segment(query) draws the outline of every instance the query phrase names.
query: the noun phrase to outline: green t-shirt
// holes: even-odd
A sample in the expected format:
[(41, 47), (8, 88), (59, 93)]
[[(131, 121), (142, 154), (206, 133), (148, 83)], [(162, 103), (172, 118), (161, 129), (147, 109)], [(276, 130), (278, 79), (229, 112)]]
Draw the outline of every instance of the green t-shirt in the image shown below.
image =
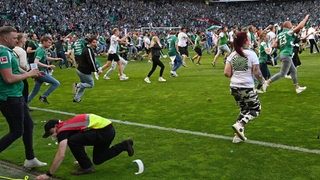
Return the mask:
[(278, 34), (276, 40), (278, 44), (278, 46), (280, 50), (280, 55), (288, 56), (292, 56), (293, 52), (293, 49), (292, 44), (294, 40), (293, 31), (288, 29), (284, 28), (282, 32)]
[(72, 47), (74, 48), (74, 55), (81, 55), (82, 53), (82, 51), (85, 46), (84, 40), (80, 39), (78, 39), (73, 45)]
[[(40, 60), (38, 61), (44, 64), (47, 64), (46, 56), (46, 52), (45, 49), (41, 48), (43, 47), (38, 47), (35, 52), (35, 59), (36, 59)], [(41, 71), (42, 71), (46, 72), (47, 68), (39, 66), (38, 65), (38, 69)]]
[[(0, 69), (4, 69), (11, 68), (12, 70), (12, 74), (21, 74), (20, 69), (19, 71), (19, 66), (17, 58), (14, 55), (12, 50), (4, 46), (0, 45)], [(14, 82), (16, 83), (11, 83), (9, 84), (4, 81), (2, 76), (0, 74), (0, 100), (5, 101), (6, 101), (8, 97), (21, 97), (24, 85), (22, 81)]]
[(178, 40), (178, 39), (175, 35), (171, 35), (168, 39), (169, 48), (168, 51), (168, 55), (170, 56), (174, 56), (178, 54), (177, 50), (176, 49), (176, 44)]
[(201, 43), (200, 45), (201, 40), (200, 36), (197, 35), (196, 39), (195, 40), (195, 47), (197, 47), (201, 49), (202, 47)]
[(220, 37), (220, 38), (218, 42), (218, 46), (221, 46), (227, 44), (228, 41), (226, 33), (222, 32), (221, 31), (219, 35)]
[(259, 50), (260, 51), (259, 54), (259, 63), (263, 63), (267, 61), (268, 59), (268, 55), (265, 51), (265, 48), (268, 48), (268, 44), (267, 43), (263, 41), (264, 42), (261, 42)]
[(100, 45), (105, 45), (106, 43), (105, 38), (103, 36), (99, 36), (98, 41)]

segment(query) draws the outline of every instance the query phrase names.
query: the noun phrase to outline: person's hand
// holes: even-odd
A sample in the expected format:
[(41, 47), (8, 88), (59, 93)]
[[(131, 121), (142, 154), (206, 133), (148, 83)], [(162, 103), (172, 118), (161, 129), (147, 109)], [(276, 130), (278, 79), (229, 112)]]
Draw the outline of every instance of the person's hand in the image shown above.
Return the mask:
[(98, 75), (99, 75), (103, 72), (102, 69), (98, 71)]
[(40, 76), (40, 72), (39, 69), (35, 68), (37, 69), (33, 69), (28, 72), (27, 72), (29, 77), (33, 77), (32, 78)]
[(55, 65), (47, 65), (49, 66), (47, 67), (52, 69), (56, 67)]
[(44, 174), (38, 176), (37, 175), (36, 180), (46, 180), (51, 178), (47, 175), (45, 174)]

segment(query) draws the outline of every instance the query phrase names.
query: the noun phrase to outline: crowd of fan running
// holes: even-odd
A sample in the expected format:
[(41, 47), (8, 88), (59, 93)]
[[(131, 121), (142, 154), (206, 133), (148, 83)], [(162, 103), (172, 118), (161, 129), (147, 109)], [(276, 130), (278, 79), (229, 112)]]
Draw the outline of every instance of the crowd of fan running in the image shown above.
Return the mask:
[[(37, 32), (41, 34), (48, 33), (53, 34), (57, 32), (60, 34), (67, 34), (72, 31), (77, 31), (81, 33), (105, 33), (115, 27), (122, 29), (126, 28), (129, 30), (137, 29), (141, 27), (157, 27), (161, 26), (172, 27), (186, 27), (193, 29), (202, 30), (211, 25), (207, 22), (203, 22), (196, 20), (199, 18), (209, 18), (215, 20), (223, 25), (232, 26), (236, 25), (240, 27), (249, 24), (263, 28), (270, 24), (280, 23), (286, 20), (296, 22), (309, 12), (313, 14), (319, 14), (318, 2), (315, 0), (310, 0), (302, 1), (298, 0), (293, 3), (283, 2), (253, 2), (231, 3), (216, 3), (212, 5), (207, 5), (202, 1), (180, 0), (168, 1), (170, 0), (152, 0), (148, 1), (144, 0), (134, 0), (130, 1), (124, 0), (58, 0), (51, 1), (41, 0), (29, 0), (21, 1), (14, 0), (10, 1), (0, 1), (0, 24), (16, 27), (21, 32)], [(311, 17), (311, 20), (317, 24), (320, 24), (320, 17)]]

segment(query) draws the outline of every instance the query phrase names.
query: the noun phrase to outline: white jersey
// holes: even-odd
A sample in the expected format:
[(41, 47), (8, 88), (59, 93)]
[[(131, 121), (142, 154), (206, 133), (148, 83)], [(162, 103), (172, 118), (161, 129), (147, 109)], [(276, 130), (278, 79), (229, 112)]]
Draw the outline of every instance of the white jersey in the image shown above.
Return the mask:
[(181, 31), (178, 35), (178, 46), (181, 47), (186, 47), (187, 45), (187, 39), (188, 37), (186, 33), (182, 32)]
[(271, 31), (267, 33), (268, 38), (269, 36), (268, 42), (268, 46), (271, 47), (272, 47), (273, 43), (273, 41), (276, 37), (276, 34), (272, 31)]
[(110, 46), (108, 52), (110, 54), (115, 54), (117, 53), (117, 49), (119, 37), (115, 36), (116, 35), (112, 35), (110, 39)]
[(228, 40), (231, 42), (235, 41), (234, 40), (234, 31), (230, 31), (228, 34)]
[(22, 48), (17, 46), (13, 49), (14, 53), (18, 56), (18, 59), (19, 67), (26, 71), (30, 70), (30, 69), (27, 59), (27, 54), (25, 50)]
[(315, 39), (315, 34), (314, 36), (315, 30), (313, 27), (311, 27), (308, 29), (308, 33), (306, 34), (310, 34), (307, 39)]
[(145, 36), (144, 35), (143, 41), (145, 44), (145, 48), (149, 49), (151, 42), (149, 37)]
[(216, 45), (218, 44), (218, 38), (219, 36), (215, 33), (213, 33), (212, 40), (213, 44)]
[(230, 87), (247, 88), (253, 88), (254, 86), (254, 80), (252, 70), (253, 65), (259, 65), (259, 60), (255, 52), (251, 50), (245, 49), (243, 51), (246, 56), (247, 57), (242, 57), (235, 51), (230, 54), (227, 59), (227, 63), (230, 63), (232, 67), (232, 75), (230, 85)]

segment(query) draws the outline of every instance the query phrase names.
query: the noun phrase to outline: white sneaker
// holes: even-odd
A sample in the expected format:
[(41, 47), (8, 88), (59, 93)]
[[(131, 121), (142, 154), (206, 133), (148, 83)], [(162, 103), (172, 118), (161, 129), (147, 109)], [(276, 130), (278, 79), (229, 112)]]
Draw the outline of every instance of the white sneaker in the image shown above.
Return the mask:
[(166, 81), (163, 77), (159, 77), (158, 81), (161, 82), (166, 82)]
[(107, 75), (106, 73), (103, 77), (103, 79), (108, 80), (112, 79), (108, 76)]
[(147, 83), (151, 83), (150, 79), (147, 77), (143, 80)]
[(260, 89), (258, 89), (256, 90), (258, 94), (263, 94), (265, 92)]
[(265, 92), (266, 92), (267, 87), (270, 85), (265, 81), (262, 86), (262, 91)]
[(187, 67), (187, 65), (185, 61), (184, 63), (183, 61), (182, 66)]
[(170, 75), (173, 77), (178, 77), (178, 74), (174, 71), (170, 71)]
[(96, 80), (99, 80), (99, 74), (96, 72), (94, 72), (94, 77), (95, 75)]
[(35, 158), (31, 160), (25, 160), (24, 165), (25, 168), (29, 168), (42, 167), (47, 165), (48, 164), (40, 161), (36, 158)]
[(244, 142), (235, 132), (234, 135), (232, 142), (236, 144), (237, 143)]
[(289, 75), (285, 75), (285, 78), (287, 79), (291, 79), (293, 78)]
[(129, 77), (122, 75), (121, 77), (120, 75), (120, 80), (123, 81), (124, 80), (128, 80), (129, 78)]
[(297, 94), (302, 92), (308, 88), (305, 86), (303, 87), (296, 88), (296, 92)]
[(232, 125), (232, 127), (234, 131), (239, 137), (240, 139), (244, 141), (248, 139), (244, 136), (244, 127), (238, 122), (236, 122), (236, 123)]

